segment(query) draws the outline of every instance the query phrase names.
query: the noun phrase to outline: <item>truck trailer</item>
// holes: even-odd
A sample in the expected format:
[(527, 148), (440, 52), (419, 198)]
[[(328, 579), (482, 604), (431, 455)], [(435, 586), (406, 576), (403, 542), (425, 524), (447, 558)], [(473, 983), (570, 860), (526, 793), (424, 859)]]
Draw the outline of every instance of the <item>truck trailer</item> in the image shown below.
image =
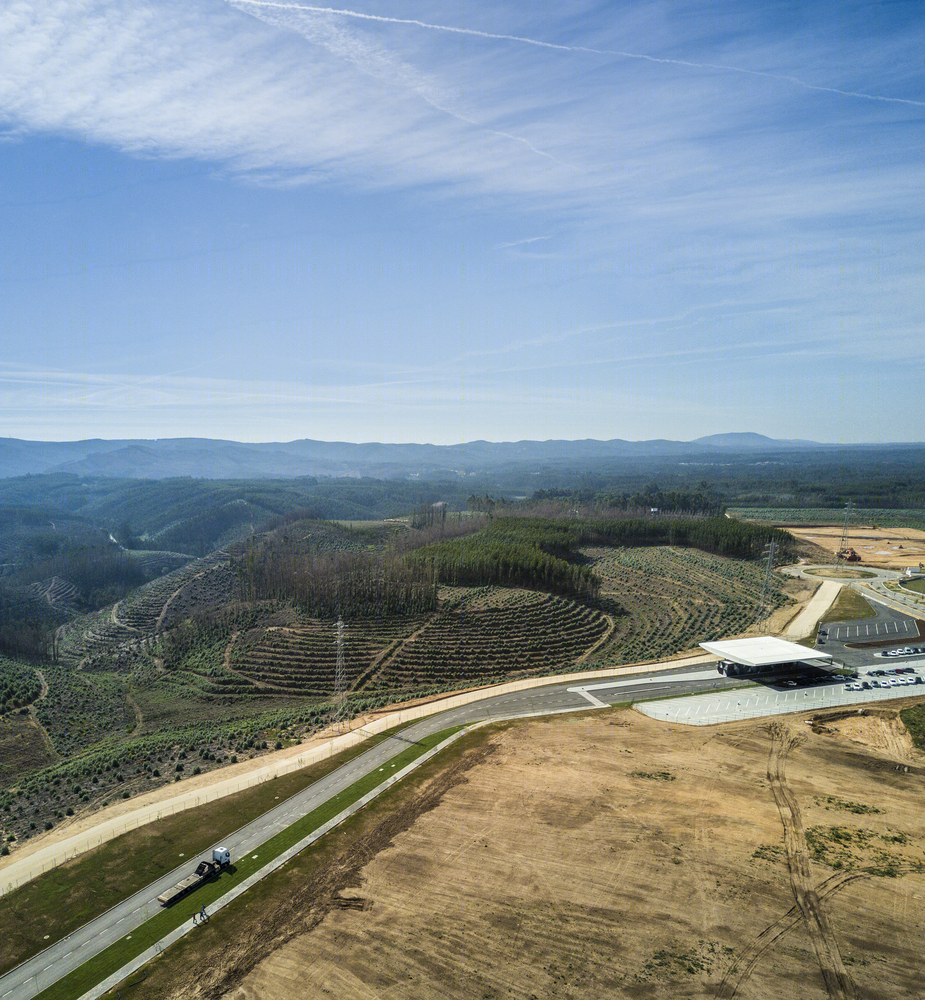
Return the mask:
[(195, 889), (210, 878), (230, 865), (230, 851), (223, 847), (215, 847), (212, 853), (212, 861), (202, 861), (193, 873), (189, 875), (157, 897), (158, 902), (163, 906), (168, 906)]

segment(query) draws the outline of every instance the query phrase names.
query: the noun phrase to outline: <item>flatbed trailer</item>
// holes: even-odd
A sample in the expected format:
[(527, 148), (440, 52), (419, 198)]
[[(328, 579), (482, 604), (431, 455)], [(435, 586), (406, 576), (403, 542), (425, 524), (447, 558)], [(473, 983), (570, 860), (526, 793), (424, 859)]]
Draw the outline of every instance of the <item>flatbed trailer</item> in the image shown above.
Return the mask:
[(189, 893), (211, 877), (230, 865), (230, 853), (224, 846), (213, 849), (212, 860), (200, 862), (195, 871), (157, 897), (157, 901), (163, 906), (167, 906)]

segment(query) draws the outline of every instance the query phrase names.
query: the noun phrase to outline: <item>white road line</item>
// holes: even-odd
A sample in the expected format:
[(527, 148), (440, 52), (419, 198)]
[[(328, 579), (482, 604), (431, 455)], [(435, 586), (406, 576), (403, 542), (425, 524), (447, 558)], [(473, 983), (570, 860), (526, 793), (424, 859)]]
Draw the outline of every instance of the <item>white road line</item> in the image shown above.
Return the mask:
[(570, 693), (574, 693), (579, 695), (585, 699), (596, 708), (610, 707), (606, 703), (601, 701), (584, 688), (580, 687), (566, 689)]

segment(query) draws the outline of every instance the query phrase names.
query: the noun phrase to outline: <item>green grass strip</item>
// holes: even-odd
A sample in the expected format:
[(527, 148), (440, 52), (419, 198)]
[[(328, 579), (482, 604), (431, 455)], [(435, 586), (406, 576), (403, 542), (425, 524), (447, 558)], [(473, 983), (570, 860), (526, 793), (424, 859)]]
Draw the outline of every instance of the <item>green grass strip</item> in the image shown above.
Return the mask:
[(877, 613), (863, 596), (848, 587), (843, 587), (833, 603), (820, 619), (818, 624), (825, 624), (831, 622), (851, 621), (875, 617)]
[[(256, 858), (251, 855), (234, 862), (231, 870), (222, 873), (217, 880), (205, 884), (171, 907), (161, 910), (156, 902), (151, 905), (157, 909), (146, 922), (63, 978), (36, 995), (36, 1000), (72, 1000), (81, 996), (160, 940), (171, 931), (192, 920), (192, 916), (203, 905), (209, 906), (240, 882), (259, 871), (274, 859), (380, 785), (386, 779), (378, 769), (364, 777), (255, 849), (259, 853)], [(458, 726), (424, 738), (389, 760), (389, 770), (397, 772), (464, 727)]]
[(54, 868), (3, 897), (0, 907), (0, 974), (5, 974), (176, 867), (181, 849), (191, 858), (287, 799), (399, 732), (406, 724), (401, 724), (330, 757), (207, 803), (185, 809), (129, 831), (90, 850), (71, 863)]

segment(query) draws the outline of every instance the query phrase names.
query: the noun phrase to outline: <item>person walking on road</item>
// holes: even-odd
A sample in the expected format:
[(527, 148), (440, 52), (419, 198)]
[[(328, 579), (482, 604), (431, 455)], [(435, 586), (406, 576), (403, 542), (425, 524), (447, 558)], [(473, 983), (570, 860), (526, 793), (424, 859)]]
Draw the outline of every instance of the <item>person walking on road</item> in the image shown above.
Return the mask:
[(208, 915), (206, 911), (205, 905), (202, 905), (199, 915), (201, 922), (207, 922), (209, 919)]
[(194, 913), (192, 918), (194, 926), (197, 925), (197, 914)]

